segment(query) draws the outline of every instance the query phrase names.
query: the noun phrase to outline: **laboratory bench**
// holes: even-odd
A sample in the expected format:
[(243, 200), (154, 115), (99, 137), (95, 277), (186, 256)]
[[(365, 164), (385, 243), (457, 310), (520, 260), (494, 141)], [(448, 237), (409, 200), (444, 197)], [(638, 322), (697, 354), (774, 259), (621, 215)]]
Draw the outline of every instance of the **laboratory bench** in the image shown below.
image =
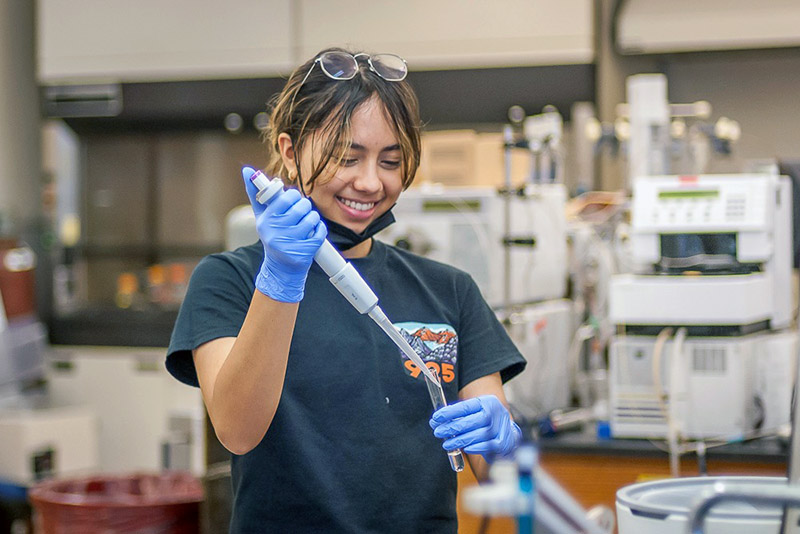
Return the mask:
[[(597, 439), (594, 432), (566, 432), (539, 442), (541, 466), (556, 480), (586, 509), (596, 505), (606, 505), (615, 511), (616, 491), (624, 486), (657, 478), (668, 478), (670, 474), (669, 459), (665, 443), (639, 439)], [(770, 437), (716, 447), (709, 446), (706, 453), (707, 474), (712, 475), (741, 475), (786, 476), (787, 444), (785, 440)], [(471, 534), (480, 532), (481, 518), (467, 513), (463, 508), (459, 498), (459, 533)], [(510, 518), (491, 519), (485, 533), (490, 534), (516, 533), (516, 526)], [(692, 453), (681, 456), (681, 476), (698, 476), (698, 457)], [(459, 477), (459, 489), (478, 484), (468, 468)]]

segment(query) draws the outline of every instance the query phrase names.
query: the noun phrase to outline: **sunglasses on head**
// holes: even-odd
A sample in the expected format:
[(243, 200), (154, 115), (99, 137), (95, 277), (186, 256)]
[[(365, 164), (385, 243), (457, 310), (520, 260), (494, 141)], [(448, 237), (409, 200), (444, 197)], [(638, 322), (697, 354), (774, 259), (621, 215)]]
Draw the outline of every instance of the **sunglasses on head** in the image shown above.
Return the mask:
[(346, 52), (333, 51), (323, 53), (315, 59), (311, 67), (301, 82), (300, 87), (305, 83), (314, 68), (318, 63), (324, 73), (330, 78), (336, 80), (348, 80), (355, 77), (359, 69), (358, 58), (366, 57), (369, 68), (384, 80), (389, 81), (401, 81), (405, 79), (408, 73), (407, 62), (402, 58), (393, 54), (378, 54), (372, 55), (361, 53), (353, 55)]

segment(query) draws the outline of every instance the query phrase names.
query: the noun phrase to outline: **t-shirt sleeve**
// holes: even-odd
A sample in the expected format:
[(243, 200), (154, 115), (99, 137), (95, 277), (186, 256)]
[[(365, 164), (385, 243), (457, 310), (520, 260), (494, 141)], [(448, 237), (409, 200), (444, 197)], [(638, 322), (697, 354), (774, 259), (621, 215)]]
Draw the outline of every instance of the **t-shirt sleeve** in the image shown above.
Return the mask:
[(460, 283), (459, 292), (460, 318), (459, 333), (459, 390), (469, 383), (484, 376), (499, 372), (504, 383), (524, 370), (526, 362), (508, 335), (505, 329), (484, 299), (474, 281), (469, 275), (465, 275)]
[(192, 355), (192, 351), (204, 343), (222, 337), (237, 337), (249, 308), (253, 290), (253, 283), (242, 279), (242, 274), (228, 260), (218, 256), (208, 256), (199, 263), (193, 272), (173, 330), (166, 360), (166, 368), (176, 379), (193, 386), (199, 386)]

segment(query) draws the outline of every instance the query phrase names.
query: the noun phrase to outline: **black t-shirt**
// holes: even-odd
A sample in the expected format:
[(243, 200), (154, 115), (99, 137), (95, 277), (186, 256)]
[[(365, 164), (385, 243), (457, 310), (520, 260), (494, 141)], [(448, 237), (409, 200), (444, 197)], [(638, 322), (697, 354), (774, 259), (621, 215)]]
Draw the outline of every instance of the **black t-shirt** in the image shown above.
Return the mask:
[[(339, 532), (358, 533), (457, 532), (456, 505), (456, 476), (438, 439), (427, 424), (433, 409), (423, 376), (369, 317), (359, 314), (330, 283), (316, 263), (310, 269), (291, 344), (284, 386), (275, 416), (262, 442), (246, 455), (231, 455), (234, 498), (231, 532)], [(467, 273), (375, 241), (367, 257), (350, 260), (380, 298), (379, 304), (392, 322), (401, 329), (426, 362), (437, 362), (448, 402), (457, 402), (459, 388), (476, 379), (499, 371), (504, 381), (521, 372), (526, 364)], [(258, 244), (206, 257), (195, 269), (172, 335), (166, 363), (169, 371), (182, 382), (197, 386), (191, 351), (211, 339), (238, 336), (254, 291), (254, 280), (263, 260), (263, 247)]]

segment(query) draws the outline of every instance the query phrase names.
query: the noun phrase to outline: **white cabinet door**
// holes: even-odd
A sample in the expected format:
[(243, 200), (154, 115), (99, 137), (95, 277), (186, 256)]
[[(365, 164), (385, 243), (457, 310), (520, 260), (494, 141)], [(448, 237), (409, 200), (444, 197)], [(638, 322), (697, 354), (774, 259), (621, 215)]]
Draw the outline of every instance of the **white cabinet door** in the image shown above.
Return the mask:
[(764, 0), (757, 2), (750, 0), (671, 0), (629, 0), (620, 14), (618, 39), (620, 48), (627, 53), (660, 53), (800, 46), (800, 3), (795, 0)]
[(46, 83), (95, 80), (130, 81), (146, 81), (225, 78), (273, 75), (291, 68), (291, 0), (237, 0), (230, 2), (204, 0), (38, 0), (38, 22), (39, 80)]
[(297, 40), (303, 57), (309, 57), (321, 49), (334, 45), (374, 52), (391, 52), (405, 57), (413, 70), (425, 69), (575, 64), (593, 62), (593, 5), (591, 0), (562, 0), (557, 2), (542, 0), (408, 0), (403, 2), (350, 0), (300, 0)]

